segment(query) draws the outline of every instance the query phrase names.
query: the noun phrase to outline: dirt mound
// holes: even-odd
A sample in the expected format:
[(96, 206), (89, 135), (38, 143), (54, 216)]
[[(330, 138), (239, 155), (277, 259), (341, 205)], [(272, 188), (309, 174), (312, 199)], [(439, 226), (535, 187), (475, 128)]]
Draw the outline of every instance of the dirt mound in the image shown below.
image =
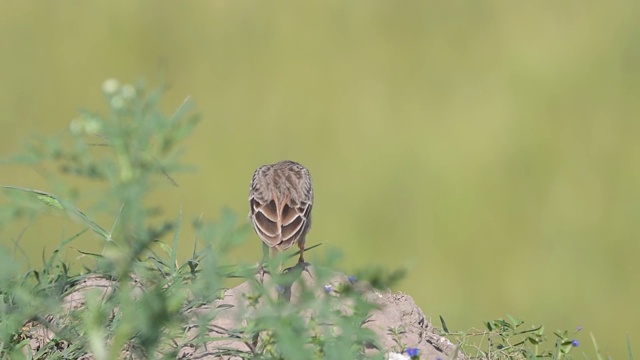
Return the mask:
[[(380, 292), (361, 283), (362, 294), (368, 301), (378, 306), (364, 326), (370, 329), (377, 335), (381, 349), (377, 349), (372, 346), (365, 351), (370, 352), (382, 351), (386, 353), (404, 351), (401, 347), (418, 349), (420, 359), (445, 359), (456, 353), (455, 346), (447, 339), (436, 334), (432, 325), (410, 296), (402, 293)], [(236, 356), (226, 355), (230, 349), (250, 352), (252, 344), (240, 338), (233, 339), (228, 335), (234, 329), (244, 329), (250, 320), (252, 312), (246, 308), (247, 296), (253, 292), (252, 284), (248, 281), (226, 291), (222, 299), (198, 307), (189, 311), (188, 316), (193, 321), (185, 326), (187, 331), (186, 335), (178, 342), (182, 344), (178, 355), (178, 359), (221, 359), (234, 360), (242, 358)], [(276, 287), (267, 274), (262, 280), (266, 288), (271, 288), (275, 295), (294, 303), (300, 296), (303, 287), (326, 289), (327, 285), (336, 290), (340, 285), (349, 283), (348, 276), (335, 272), (327, 284), (316, 284), (313, 268), (309, 268), (289, 287), (276, 291)], [(106, 297), (118, 283), (99, 276), (83, 280), (71, 294), (65, 298), (66, 310), (78, 310), (85, 306), (85, 291), (99, 289)], [(35, 353), (55, 336), (51, 327), (33, 321), (24, 335), (30, 339), (30, 348)], [(194, 340), (204, 332), (213, 340), (200, 345)], [(207, 317), (214, 319), (202, 330), (195, 320)], [(48, 319), (47, 323), (64, 322), (64, 319)], [(122, 358), (135, 358), (125, 351)], [(348, 311), (350, 304), (344, 303), (344, 310)], [(463, 359), (463, 354), (456, 354), (456, 359)], [(93, 359), (88, 354), (84, 359)], [(255, 309), (261, 307), (259, 302)], [(135, 286), (140, 290), (139, 283)]]

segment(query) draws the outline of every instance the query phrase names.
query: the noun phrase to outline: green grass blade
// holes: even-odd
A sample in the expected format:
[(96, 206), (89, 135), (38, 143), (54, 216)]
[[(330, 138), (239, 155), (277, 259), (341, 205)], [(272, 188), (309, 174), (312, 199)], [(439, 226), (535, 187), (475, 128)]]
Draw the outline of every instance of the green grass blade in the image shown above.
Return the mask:
[(55, 261), (58, 257), (61, 252), (66, 246), (67, 245), (79, 237), (87, 231), (87, 229), (86, 228), (72, 236), (62, 240), (55, 250), (53, 254), (45, 264), (45, 269), (51, 269)]
[(54, 195), (43, 191), (21, 187), (13, 186), (0, 185), (0, 187), (11, 190), (16, 190), (34, 194), (38, 200), (49, 206), (57, 209), (64, 210), (68, 213), (78, 218), (83, 222), (95, 233), (106, 241), (111, 241), (111, 233), (100, 226), (89, 218), (80, 210), (78, 208)]
[(590, 333), (590, 336), (592, 340), (596, 354), (597, 359), (600, 360), (604, 360), (602, 356), (601, 355), (599, 348), (594, 335), (592, 334), (594, 333)]
[(449, 330), (444, 319), (440, 314), (439, 317), (439, 318), (441, 322), (442, 327), (444, 332), (448, 334), (449, 332)]
[(177, 258), (179, 240), (179, 236), (181, 228), (182, 222), (182, 207), (179, 212), (175, 230), (171, 253), (171, 266), (174, 273), (178, 270)]

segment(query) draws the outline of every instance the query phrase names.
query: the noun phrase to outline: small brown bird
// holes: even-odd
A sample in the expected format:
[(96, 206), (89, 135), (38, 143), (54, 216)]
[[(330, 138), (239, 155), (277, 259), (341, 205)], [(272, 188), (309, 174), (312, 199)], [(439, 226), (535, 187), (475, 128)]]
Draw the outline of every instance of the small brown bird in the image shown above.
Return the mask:
[(304, 259), (305, 237), (311, 226), (311, 212), (314, 198), (310, 173), (305, 167), (295, 162), (286, 160), (274, 164), (261, 166), (255, 171), (252, 179), (249, 194), (250, 218), (256, 232), (263, 242), (263, 254), (272, 257), (297, 243), (300, 250), (299, 263), (305, 264)]

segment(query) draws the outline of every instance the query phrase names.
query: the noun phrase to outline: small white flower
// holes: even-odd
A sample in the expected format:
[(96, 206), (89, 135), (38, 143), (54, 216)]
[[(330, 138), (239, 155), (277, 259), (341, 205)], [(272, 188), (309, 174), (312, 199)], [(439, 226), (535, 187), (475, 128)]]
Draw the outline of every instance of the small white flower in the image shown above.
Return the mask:
[(84, 124), (84, 129), (87, 134), (95, 134), (99, 132), (101, 128), (101, 125), (99, 121), (94, 118), (90, 119), (87, 119)]
[(79, 118), (74, 118), (71, 122), (69, 126), (71, 133), (77, 135), (84, 131), (84, 123), (83, 119)]
[(120, 109), (124, 107), (125, 103), (125, 102), (122, 96), (118, 95), (115, 95), (111, 100), (111, 107), (115, 109)]
[(83, 134), (95, 134), (100, 132), (102, 126), (98, 119), (90, 117), (81, 116), (72, 120), (70, 123), (69, 128), (72, 134), (76, 135)]
[(114, 78), (111, 78), (104, 81), (102, 87), (103, 92), (108, 95), (112, 95), (116, 93), (118, 90), (120, 86), (118, 80)]
[(121, 87), (120, 92), (121, 95), (124, 99), (129, 100), (135, 97), (136, 93), (136, 92), (135, 88), (131, 85), (130, 84), (126, 84)]
[(390, 360), (410, 360), (410, 357), (406, 355), (398, 353), (390, 352), (387, 359)]

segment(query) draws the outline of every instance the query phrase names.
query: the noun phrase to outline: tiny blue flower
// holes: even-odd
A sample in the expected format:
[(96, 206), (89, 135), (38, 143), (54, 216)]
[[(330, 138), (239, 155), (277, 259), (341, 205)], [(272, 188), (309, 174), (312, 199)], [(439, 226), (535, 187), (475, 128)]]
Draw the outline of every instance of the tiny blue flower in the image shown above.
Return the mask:
[(419, 350), (416, 348), (407, 348), (406, 351), (407, 355), (412, 358), (417, 357), (419, 354)]
[(285, 288), (279, 285), (276, 285), (276, 291), (281, 294), (285, 292)]
[(579, 345), (579, 341), (575, 339), (573, 339), (571, 343), (573, 347), (578, 347)]
[(583, 329), (582, 326), (578, 326), (577, 329), (577, 331), (581, 331)]
[(331, 293), (332, 289), (332, 286), (330, 285), (326, 285), (325, 284), (324, 289), (326, 293)]
[(355, 276), (352, 275), (348, 277), (348, 281), (351, 283), (355, 283), (357, 280)]

